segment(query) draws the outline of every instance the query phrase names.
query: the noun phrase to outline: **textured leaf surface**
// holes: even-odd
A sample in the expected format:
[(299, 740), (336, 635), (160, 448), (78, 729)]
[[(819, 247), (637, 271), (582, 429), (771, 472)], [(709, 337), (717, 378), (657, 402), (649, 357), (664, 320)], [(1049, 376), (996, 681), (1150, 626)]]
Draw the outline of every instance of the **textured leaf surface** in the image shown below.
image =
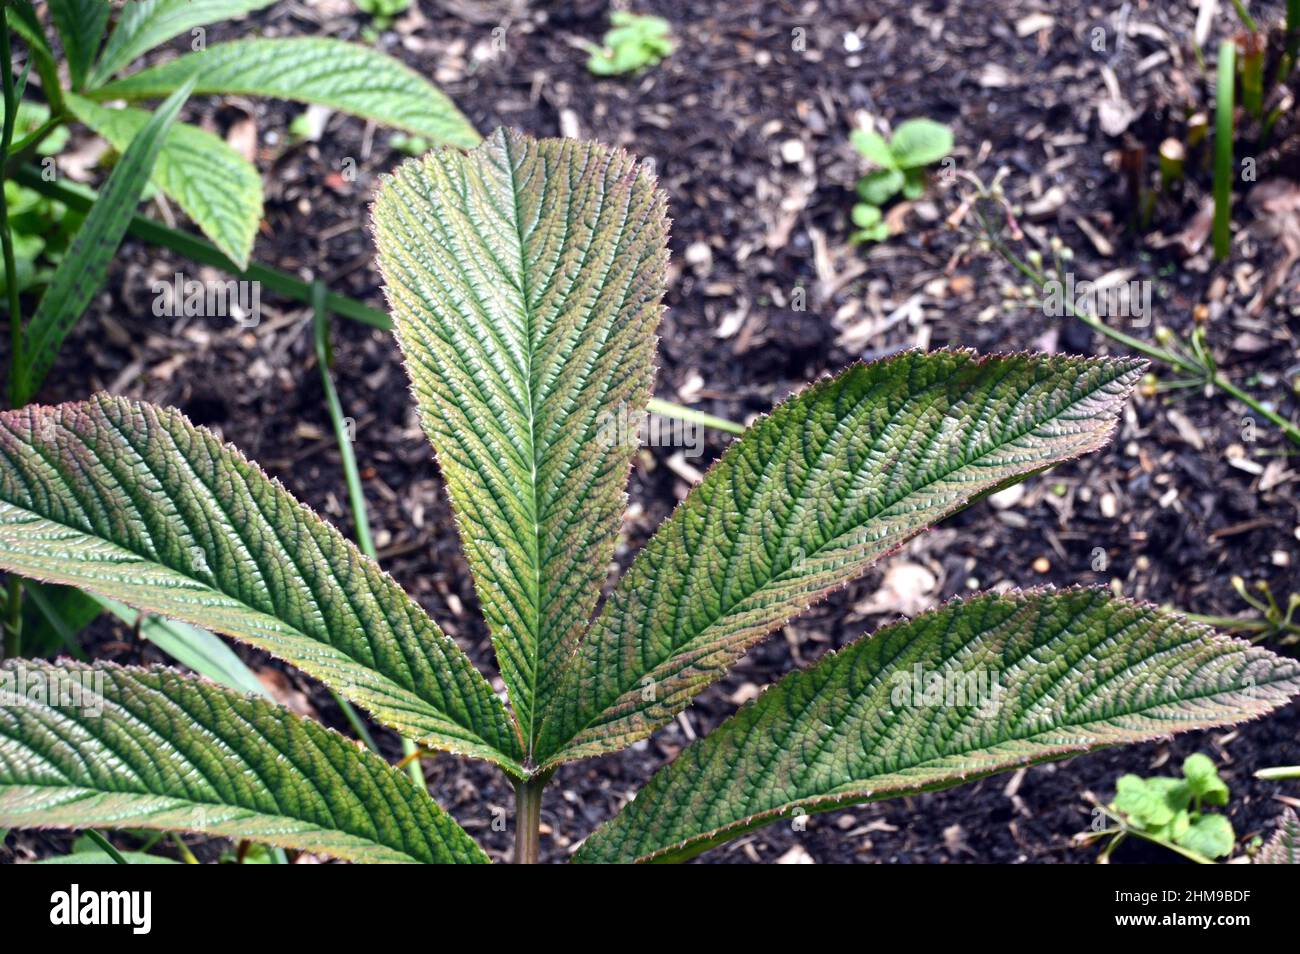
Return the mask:
[(229, 20), (273, 4), (276, 0), (134, 0), (123, 5), (117, 24), (92, 74), (92, 83), (98, 83), (108, 78), (148, 51), (176, 36), (213, 22)]
[(624, 486), (636, 441), (619, 432), (620, 421), (634, 428), (649, 397), (655, 327), (660, 317), (666, 252), (665, 197), (627, 154), (589, 142), (531, 139), (501, 129), (469, 155), (446, 150), (404, 165), (382, 190), (375, 206), (375, 234), (397, 334), (413, 383), (424, 426), (438, 454), (506, 682), (527, 740), (534, 739), (540, 711), (553, 692), (563, 664), (587, 624), (609, 565), (625, 502)]
[(1107, 746), (1158, 738), (1176, 732), (1228, 724), (1265, 714), (1300, 690), (1300, 665), (1152, 607), (1115, 599), (1099, 589), (982, 596), (948, 605), (878, 632), (782, 680), (657, 774), (623, 811), (588, 840), (576, 860), (605, 862), (684, 858), (776, 818), (946, 787), (1003, 770)]
[(73, 328), (107, 275), (108, 268), (129, 224), (155, 164), (165, 135), (191, 91), (188, 82), (161, 104), (128, 145), (63, 258), (24, 333), (23, 366), (16, 369), (17, 385), (14, 402), (20, 404), (31, 399), (48, 373), (67, 334)]
[(244, 457), (174, 411), (100, 395), (85, 403), (22, 409), (0, 414), (0, 567), (39, 579), (74, 585), (123, 602), (239, 638), (301, 668), (400, 733), (429, 746), (491, 759), (518, 773), (518, 738), (503, 705), (456, 644), (376, 565)]
[[(177, 123), (168, 132), (153, 172), (152, 181), (179, 205), (217, 247), (242, 268), (247, 266), (257, 227), (263, 212), (261, 178), (256, 168), (216, 135), (186, 123)], [(149, 113), (133, 108), (107, 109), (81, 97), (69, 96), (67, 101), (79, 119), (106, 139), (117, 149), (121, 149), (147, 120)]]
[[(178, 204), (212, 242), (241, 268), (246, 268), (263, 207), (261, 179), (258, 170), (215, 134), (185, 123), (176, 123), (168, 130), (150, 180)], [(121, 151), (150, 119), (147, 112), (132, 108), (110, 109), (69, 93), (65, 100), (77, 118)]]
[[(263, 842), (363, 862), (408, 863), (471, 863), (488, 861), (469, 836), (404, 774), (340, 735), (263, 699), (243, 695), (163, 669), (125, 669), (108, 665), (58, 667), (15, 660), (0, 666), (0, 680), (21, 703), (0, 707), (0, 826), (58, 828), (114, 827), (183, 830)], [(63, 699), (34, 699), (29, 689), (34, 674), (69, 694)], [(73, 681), (87, 695), (71, 696)]]
[(329, 38), (306, 37), (277, 39), (251, 39), (219, 44), (118, 80), (95, 91), (96, 99), (135, 99), (162, 96), (192, 76), (197, 77), (195, 93), (233, 93), (274, 97), (328, 106), (430, 138), (436, 144), (471, 148), (480, 141), (479, 135), (446, 95), (401, 62), (374, 49)]
[(1284, 864), (1291, 865), (1300, 864), (1300, 820), (1293, 809), (1287, 807), (1284, 812), (1275, 831), (1254, 859), (1256, 864)]
[(541, 758), (559, 761), (624, 747), (668, 720), (751, 645), (889, 551), (975, 498), (1044, 468), (1094, 449), (1109, 439), (1118, 409), (1142, 370), (1140, 361), (1016, 355), (978, 359), (969, 352), (911, 353), (851, 369), (798, 395), (755, 424), (727, 453), (653, 537), (613, 593), (568, 671), (553, 717), (544, 725)]
[(79, 89), (85, 79), (87, 71), (103, 37), (110, 9), (110, 5), (102, 0), (48, 0), (50, 14), (59, 32), (73, 87)]

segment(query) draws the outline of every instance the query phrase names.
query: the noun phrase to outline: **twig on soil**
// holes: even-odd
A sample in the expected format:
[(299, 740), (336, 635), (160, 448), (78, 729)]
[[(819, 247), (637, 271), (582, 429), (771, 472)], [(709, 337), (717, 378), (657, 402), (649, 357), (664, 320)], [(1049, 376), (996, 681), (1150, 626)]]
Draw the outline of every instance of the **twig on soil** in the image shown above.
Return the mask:
[[(1300, 446), (1300, 427), (1265, 405), (1262, 401), (1228, 379), (1217, 368), (1204, 338), (1204, 330), (1198, 327), (1186, 341), (1182, 341), (1168, 328), (1157, 328), (1157, 345), (1112, 328), (1092, 312), (1076, 308), (1073, 301), (1062, 300), (1062, 310), (1118, 344), (1163, 363), (1189, 376), (1191, 384), (1213, 388), (1240, 401), (1262, 418), (1273, 424), (1293, 443)], [(980, 207), (991, 205), (1001, 210), (1007, 228), (1019, 236), (1014, 214), (1002, 194), (999, 174), (988, 187), (974, 174), (963, 172), (963, 178), (974, 185), (977, 191), (969, 210), (990, 248), (1032, 283), (1038, 291), (1045, 294), (1050, 280), (1047, 271), (1019, 257), (1003, 238), (1002, 231)], [(1059, 260), (1055, 265), (1058, 272), (1062, 270)]]

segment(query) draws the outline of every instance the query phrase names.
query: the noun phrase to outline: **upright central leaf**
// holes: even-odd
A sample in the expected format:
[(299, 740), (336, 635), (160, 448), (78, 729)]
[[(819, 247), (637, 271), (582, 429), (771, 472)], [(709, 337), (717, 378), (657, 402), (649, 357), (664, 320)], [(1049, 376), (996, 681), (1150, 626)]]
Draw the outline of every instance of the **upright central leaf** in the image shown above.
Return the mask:
[(444, 150), (403, 166), (381, 191), (373, 210), (376, 238), (397, 334), (411, 376), (423, 424), (438, 454), (498, 657), (531, 752), (547, 700), (594, 607), (625, 504), (624, 489), (637, 425), (648, 399), (666, 256), (665, 198), (647, 172), (622, 151), (573, 140), (534, 140), (500, 129), (470, 154)]

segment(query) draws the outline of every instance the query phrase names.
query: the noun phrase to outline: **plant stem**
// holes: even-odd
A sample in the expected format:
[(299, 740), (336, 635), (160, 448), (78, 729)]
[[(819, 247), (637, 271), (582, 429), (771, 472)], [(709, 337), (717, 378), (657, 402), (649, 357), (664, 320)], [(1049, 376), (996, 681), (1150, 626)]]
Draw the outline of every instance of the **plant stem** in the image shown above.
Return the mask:
[(647, 405), (647, 411), (669, 417), (737, 435), (743, 434), (745, 430), (744, 425), (655, 398), (651, 398)]
[(115, 864), (125, 865), (130, 863), (122, 855), (104, 836), (94, 829), (87, 829), (86, 835), (112, 859)]
[(47, 137), (66, 122), (65, 118), (61, 116), (53, 116), (34, 131), (12, 146), (11, 150), (7, 155), (4, 167), (7, 174), (11, 168), (26, 160)]
[(1231, 244), (1230, 219), (1233, 172), (1233, 112), (1236, 45), (1231, 41), (1220, 43), (1217, 74), (1216, 113), (1213, 192), (1214, 196), (1213, 247), (1216, 260), (1223, 261), (1229, 256)]
[(542, 793), (549, 776), (541, 777), (535, 776), (525, 780), (517, 780), (515, 784), (516, 794), (516, 835), (514, 860), (516, 864), (538, 864), (540, 855), (540, 813)]
[[(196, 865), (200, 863), (189, 848), (183, 841), (178, 833), (172, 832), (171, 837), (173, 843), (185, 864)], [(280, 856), (278, 863), (287, 863), (287, 859), (284, 858), (283, 849), (276, 849), (277, 854)]]
[[(218, 268), (239, 279), (259, 282), (269, 290), (286, 298), (306, 304), (312, 304), (312, 284), (270, 267), (255, 263), (242, 270), (206, 240), (137, 214), (132, 219), (127, 233), (145, 242), (167, 248), (198, 263)], [(12, 173), (15, 181), (78, 212), (85, 212), (95, 201), (94, 193), (73, 188), (58, 182), (46, 182), (31, 166), (21, 166)], [(392, 325), (388, 315), (357, 300), (334, 292), (326, 292), (325, 305), (329, 312), (382, 330), (391, 330)], [(647, 409), (661, 415), (691, 422), (733, 434), (744, 433), (743, 425), (659, 399), (651, 399)]]
[(1254, 774), (1257, 778), (1265, 780), (1285, 780), (1300, 779), (1300, 766), (1284, 766), (1260, 769)]
[[(7, 289), (11, 339), (9, 394), (10, 405), (16, 408), (19, 372), (23, 361), (23, 329), (13, 241), (7, 215), (7, 199), (0, 188), (0, 243), (2, 247)], [(3, 61), (3, 98), (5, 109), (3, 129), (0, 133), (0, 167), (8, 161), (17, 111), (14, 82), (12, 71), (7, 5), (0, 9), (0, 57)]]
[[(0, 187), (0, 238), (6, 279), (11, 341), (9, 387), (10, 404), (14, 407), (23, 353), (23, 329), (13, 239), (9, 225), (4, 190)], [(3, 98), (5, 109), (3, 129), (0, 133), (0, 168), (9, 156), (17, 108), (11, 58), (7, 3), (0, 11), (0, 58), (3, 62)], [(0, 658), (12, 658), (21, 655), (22, 613), (22, 579), (11, 573), (7, 579), (3, 640), (0, 644)]]
[[(332, 423), (345, 477), (358, 545), (364, 554), (377, 562), (377, 554), (371, 533), (351, 436), (348, 432), (339, 397), (331, 375), (333, 356), (329, 336), (329, 310), (327, 306), (328, 293), (323, 283), (316, 281), (311, 285), (315, 350), (330, 418)], [(428, 789), (419, 760), (415, 743), (403, 736), (401, 743), (408, 773), (418, 787)], [(372, 749), (377, 749), (365, 725), (348, 702), (339, 698), (341, 707), (353, 726)]]
[[(1300, 48), (1300, 0), (1287, 0), (1287, 9), (1285, 35), (1285, 55), (1288, 66), (1293, 63)], [(1281, 79), (1285, 80), (1288, 69), (1282, 74)]]
[(1258, 32), (1257, 24), (1245, 8), (1241, 0), (1232, 0), (1232, 3), (1239, 17), (1248, 30), (1253, 34)]
[[(1257, 414), (1276, 426), (1294, 443), (1300, 446), (1300, 427), (1276, 412), (1264, 406), (1261, 401), (1233, 383), (1217, 370), (1212, 371), (1181, 354), (1144, 341), (1113, 328), (1091, 313), (1077, 310), (1072, 302), (1064, 301), (1063, 306), (1067, 314), (1083, 322), (1104, 336), (1137, 352), (1189, 374), (1240, 401)], [(1031, 281), (1040, 292), (1046, 288), (1047, 276), (1031, 266), (1012, 251), (982, 215), (975, 211), (974, 215), (995, 252), (1014, 268)]]

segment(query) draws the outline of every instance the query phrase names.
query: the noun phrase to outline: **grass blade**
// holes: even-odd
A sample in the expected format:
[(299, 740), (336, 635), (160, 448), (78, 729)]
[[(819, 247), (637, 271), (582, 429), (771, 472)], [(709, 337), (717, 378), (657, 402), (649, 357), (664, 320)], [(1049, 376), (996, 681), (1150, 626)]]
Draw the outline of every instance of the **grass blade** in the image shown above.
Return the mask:
[(187, 81), (157, 109), (150, 121), (130, 143), (74, 239), (66, 257), (62, 260), (23, 337), (23, 364), (15, 370), (14, 406), (21, 406), (31, 399), (53, 364), (61, 344), (107, 276), (108, 267), (125, 233), (150, 175), (168, 130), (193, 87), (193, 81)]

